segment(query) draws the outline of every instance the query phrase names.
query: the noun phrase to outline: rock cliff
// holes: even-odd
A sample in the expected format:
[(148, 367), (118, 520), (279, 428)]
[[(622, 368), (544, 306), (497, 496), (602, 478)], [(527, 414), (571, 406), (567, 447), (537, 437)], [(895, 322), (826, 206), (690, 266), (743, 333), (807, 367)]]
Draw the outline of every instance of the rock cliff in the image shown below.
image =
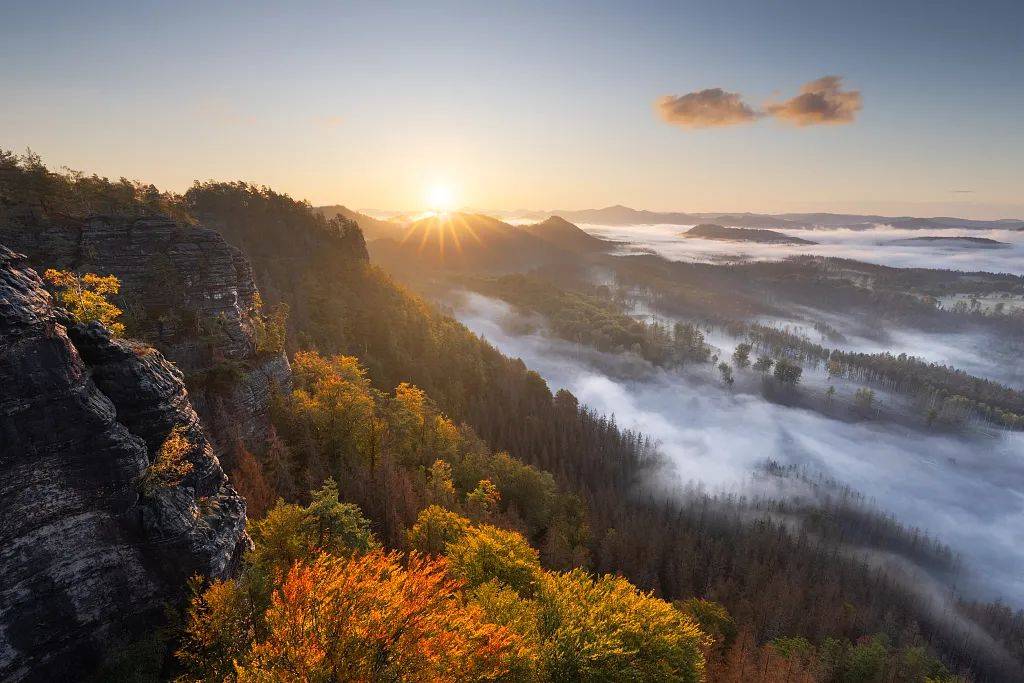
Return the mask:
[[(249, 541), (245, 533), (245, 504), (230, 485), (190, 404), (180, 371), (153, 348), (113, 338), (100, 324), (80, 325), (56, 307), (24, 257), (0, 247), (0, 471), (0, 680), (63, 680), (79, 678), (95, 664), (106, 645), (128, 634), (151, 631), (166, 603), (181, 599), (189, 575), (229, 576)], [(170, 436), (177, 435), (179, 467), (175, 476), (153, 477), (153, 463)]]
[(0, 243), (28, 255), (30, 263), (36, 269), (55, 268), (115, 275), (123, 284), (117, 303), (124, 309), (128, 333), (153, 345), (184, 372), (192, 402), (205, 423), (219, 455), (225, 456), (236, 437), (258, 449), (268, 426), (267, 407), (273, 384), (288, 387), (291, 372), (285, 354), (258, 352), (254, 330), (256, 288), (249, 263), (238, 249), (228, 244), (217, 231), (164, 218), (134, 218), (95, 216), (87, 218), (51, 217), (34, 211), (0, 222)]

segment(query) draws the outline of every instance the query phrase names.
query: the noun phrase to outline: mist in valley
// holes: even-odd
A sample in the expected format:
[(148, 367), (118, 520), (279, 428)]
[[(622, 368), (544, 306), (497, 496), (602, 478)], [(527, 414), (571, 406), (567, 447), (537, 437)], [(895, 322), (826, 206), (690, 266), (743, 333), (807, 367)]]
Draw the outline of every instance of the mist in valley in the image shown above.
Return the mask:
[[(851, 415), (847, 407), (858, 384), (829, 378), (821, 368), (807, 367), (797, 392), (804, 401), (766, 400), (760, 372), (736, 369), (736, 385), (725, 387), (712, 364), (692, 364), (683, 369), (661, 369), (632, 354), (603, 353), (549, 336), (540, 320), (519, 314), (505, 302), (462, 291), (451, 300), (458, 319), (508, 355), (520, 357), (555, 389), (566, 388), (597, 412), (613, 415), (620, 426), (641, 431), (655, 439), (671, 465), (637, 495), (678, 494), (696, 488), (712, 492), (787, 496), (789, 491), (756, 475), (770, 461), (795, 468), (807, 476), (834, 480), (864, 495), (870, 504), (909, 527), (917, 527), (962, 553), (966, 570), (958, 588), (977, 597), (1002, 599), (1019, 607), (1024, 600), (1024, 433), (978, 427), (954, 432), (933, 432), (891, 420), (863, 420)], [(968, 339), (946, 338), (948, 350), (935, 347), (933, 336), (903, 331), (893, 334), (901, 350), (925, 357), (971, 355)], [(877, 389), (879, 408), (899, 416), (912, 409), (906, 399)], [(829, 383), (837, 387), (833, 415), (809, 409), (806, 404), (824, 401), (824, 392)], [(707, 338), (726, 359), (738, 341), (716, 331)]]
[[(789, 236), (811, 241), (818, 244), (764, 244), (681, 237), (692, 225), (649, 225), (615, 226), (579, 224), (581, 228), (595, 236), (620, 243), (619, 253), (656, 253), (670, 260), (684, 261), (735, 262), (753, 260), (775, 260), (797, 255), (809, 255), (846, 258), (892, 267), (937, 268), (968, 271), (984, 271), (1024, 275), (1024, 231), (1014, 230), (948, 229), (926, 230), (901, 229), (883, 226), (862, 230), (838, 228), (775, 230)], [(968, 237), (990, 239), (1003, 244), (986, 246), (954, 245), (949, 242), (905, 242), (926, 236), (947, 238)]]

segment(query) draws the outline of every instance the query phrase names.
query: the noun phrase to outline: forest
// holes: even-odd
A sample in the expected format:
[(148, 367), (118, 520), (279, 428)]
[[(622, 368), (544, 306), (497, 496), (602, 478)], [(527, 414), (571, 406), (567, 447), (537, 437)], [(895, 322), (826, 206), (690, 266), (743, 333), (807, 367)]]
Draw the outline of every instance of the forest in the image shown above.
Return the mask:
[[(263, 449), (238, 449), (223, 463), (248, 504), (252, 547), (237, 578), (195, 586), (191, 603), (164, 631), (109, 659), (100, 680), (153, 668), (190, 680), (391, 680), (399, 671), (410, 680), (563, 680), (870, 681), (1013, 680), (1021, 675), (1022, 616), (1002, 605), (936, 597), (915, 589), (919, 577), (899, 562), (874, 562), (861, 548), (910, 559), (938, 575), (958, 573), (956, 554), (918, 529), (905, 528), (839, 485), (769, 464), (760, 476), (810, 494), (787, 501), (695, 489), (682, 496), (637, 496), (637, 487), (665, 466), (657, 443), (590, 409), (565, 389), (553, 393), (537, 373), (499, 351), (368, 261), (359, 225), (340, 216), (328, 220), (308, 204), (264, 187), (243, 183), (199, 182), (181, 196), (157, 191), (153, 186), (48, 170), (36, 156), (0, 155), (0, 211), (7, 222), (38, 211), (55, 221), (99, 213), (133, 218), (157, 215), (217, 229), (249, 259), (268, 312), (269, 347), (284, 347), (293, 362), (294, 386), (273, 398), (273, 433)], [(529, 279), (513, 277), (492, 285), (527, 309), (556, 318), (559, 335), (609, 350), (636, 349), (651, 362), (705, 360), (708, 348), (697, 326), (652, 332), (615, 307), (569, 291), (541, 297)], [(854, 358), (842, 362), (895, 381), (954, 391), (1005, 410), (1018, 398), (950, 371)], [(712, 296), (680, 283), (704, 311), (717, 310)], [(114, 303), (131, 302), (131, 291), (106, 291)]]
[[(922, 416), (930, 426), (935, 421), (955, 425), (975, 416), (1017, 430), (1024, 425), (1024, 395), (1015, 389), (943, 364), (926, 361), (906, 354), (850, 352), (828, 347), (780, 327), (718, 317), (713, 325), (750, 345), (741, 357), (732, 360), (740, 369), (749, 366), (751, 349), (765, 355), (772, 363), (781, 358), (796, 364), (826, 365), (829, 375), (883, 387), (915, 398), (923, 407)], [(540, 314), (555, 336), (611, 353), (631, 352), (658, 366), (678, 366), (689, 362), (706, 362), (713, 356), (700, 325), (709, 325), (707, 318), (672, 324), (641, 320), (628, 314), (632, 298), (617, 289), (576, 281), (566, 290), (540, 273), (507, 275), (495, 278), (465, 277), (454, 278), (455, 284), (506, 301), (520, 310)], [(843, 338), (834, 329), (819, 325), (819, 330), (840, 342)]]

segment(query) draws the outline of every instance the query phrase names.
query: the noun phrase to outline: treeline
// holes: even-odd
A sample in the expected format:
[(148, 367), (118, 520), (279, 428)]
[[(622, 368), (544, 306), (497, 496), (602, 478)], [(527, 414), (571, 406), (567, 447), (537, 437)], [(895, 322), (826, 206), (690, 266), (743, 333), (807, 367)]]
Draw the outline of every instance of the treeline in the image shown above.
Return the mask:
[[(1014, 429), (1024, 428), (1024, 393), (943, 364), (930, 363), (906, 354), (848, 352), (827, 348), (793, 332), (762, 324), (728, 321), (719, 323), (732, 335), (746, 337), (762, 352), (800, 362), (825, 363), (830, 375), (877, 384), (895, 392), (911, 395), (919, 400), (926, 422), (961, 423), (971, 415)], [(619, 353), (630, 351), (657, 365), (666, 366), (681, 365), (688, 361), (706, 362), (712, 353), (699, 327), (691, 323), (677, 323), (673, 326), (640, 321), (624, 312), (625, 305), (608, 287), (598, 288), (577, 282), (577, 291), (562, 289), (548, 279), (534, 275), (515, 274), (492, 279), (464, 278), (461, 283), (485, 294), (499, 298), (523, 310), (542, 315), (556, 336), (604, 351)], [(835, 330), (819, 324), (819, 331), (835, 337)]]
[(937, 297), (957, 293), (1021, 292), (1024, 287), (1024, 278), (1017, 275), (883, 267), (846, 259), (799, 255), (776, 261), (760, 261), (726, 264), (674, 262), (652, 255), (605, 257), (601, 263), (614, 274), (618, 286), (641, 294), (658, 309), (678, 316), (718, 324), (761, 316), (788, 317), (795, 306), (805, 306), (878, 325), (907, 326), (930, 331), (960, 330), (967, 323), (1003, 336), (1024, 335), (1024, 314), (990, 315), (980, 312), (960, 313), (938, 307)]
[(187, 223), (193, 220), (182, 204), (180, 197), (172, 193), (159, 191), (155, 186), (123, 178), (113, 181), (95, 174), (89, 175), (68, 169), (61, 172), (54, 172), (47, 168), (39, 156), (29, 151), (21, 156), (0, 148), (0, 220), (17, 221), (33, 214), (56, 219), (63, 217), (81, 217), (97, 215), (133, 218), (152, 216), (167, 216)]
[(403, 547), (405, 534), (423, 508), (435, 503), (461, 512), (460, 501), (468, 500), (470, 513), (476, 500), (487, 509), (487, 518), (519, 531), (542, 550), (546, 566), (564, 568), (586, 564), (589, 531), (580, 499), (559, 490), (552, 475), (522, 462), (504, 452), (493, 452), (466, 424), (458, 425), (442, 413), (423, 390), (402, 382), (389, 394), (373, 387), (365, 371), (354, 357), (325, 358), (313, 352), (298, 352), (293, 359), (294, 392), (276, 399), (273, 414), (279, 440), (266, 458), (235, 478), (241, 492), (269, 490), (270, 495), (256, 497), (253, 513), (258, 517), (274, 499), (303, 500), (303, 493), (328, 478), (336, 480), (343, 499), (357, 503), (375, 523), (375, 530), (388, 547)]
[(745, 336), (758, 348), (773, 355), (788, 357), (817, 364), (824, 363), (830, 375), (878, 384), (892, 391), (916, 397), (924, 408), (926, 420), (930, 423), (936, 420), (958, 424), (973, 415), (1012, 429), (1024, 429), (1024, 393), (990, 380), (978, 377), (947, 365), (930, 362), (905, 354), (849, 352), (825, 347), (793, 332), (766, 325), (732, 322), (725, 327), (733, 336)]

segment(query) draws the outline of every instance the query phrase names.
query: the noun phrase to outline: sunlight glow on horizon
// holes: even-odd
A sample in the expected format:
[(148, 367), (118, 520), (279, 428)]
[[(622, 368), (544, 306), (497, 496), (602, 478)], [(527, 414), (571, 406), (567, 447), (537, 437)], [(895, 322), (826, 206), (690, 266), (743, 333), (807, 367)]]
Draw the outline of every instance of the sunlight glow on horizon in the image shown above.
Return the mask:
[(427, 208), (432, 212), (439, 215), (447, 214), (455, 209), (455, 195), (450, 185), (444, 184), (437, 184), (430, 187), (427, 192), (425, 197), (427, 204)]

